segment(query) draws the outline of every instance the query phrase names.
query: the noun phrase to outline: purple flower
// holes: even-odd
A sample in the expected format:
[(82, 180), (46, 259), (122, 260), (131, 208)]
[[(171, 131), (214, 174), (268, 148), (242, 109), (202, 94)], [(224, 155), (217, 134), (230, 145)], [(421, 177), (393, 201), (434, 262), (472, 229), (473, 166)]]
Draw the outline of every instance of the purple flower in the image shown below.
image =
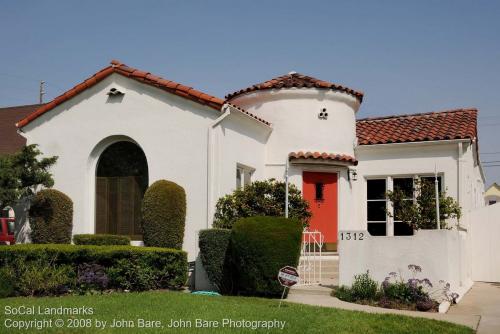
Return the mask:
[(433, 285), (429, 279), (428, 278), (424, 278), (421, 282), (421, 283), (425, 284), (430, 287), (431, 287), (432, 289)]
[(412, 264), (410, 264), (409, 266), (408, 264), (408, 269), (412, 271), (419, 272), (423, 271), (422, 270), (422, 268), (420, 266)]
[(419, 280), (415, 278), (410, 278), (412, 279), (409, 279), (407, 283), (409, 287), (416, 288), (419, 282), (420, 284), (420, 281)]

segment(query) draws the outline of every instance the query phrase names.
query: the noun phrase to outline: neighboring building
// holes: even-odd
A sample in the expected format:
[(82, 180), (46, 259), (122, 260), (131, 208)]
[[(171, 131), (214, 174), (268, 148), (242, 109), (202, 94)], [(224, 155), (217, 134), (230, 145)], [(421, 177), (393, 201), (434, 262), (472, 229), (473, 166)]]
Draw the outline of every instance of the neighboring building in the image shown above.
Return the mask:
[(197, 255), (197, 231), (210, 227), (218, 198), (254, 180), (273, 178), (284, 180), (287, 164), (289, 180), (301, 189), (313, 212), (311, 227), (324, 233), (329, 248), (335, 248), (338, 230), (367, 230), (374, 235), (405, 235), (413, 233), (384, 210), (388, 205), (385, 192), (394, 188), (411, 189), (414, 178), (433, 178), (437, 170), (441, 189), (457, 199), (465, 212), (483, 205), (484, 178), (477, 153), (477, 109), (466, 109), (355, 120), (363, 98), (362, 93), (349, 88), (292, 72), (288, 74), (228, 95), (224, 100), (114, 61), (109, 66), (19, 121), (17, 126), (29, 143), (37, 143), (44, 154), (60, 156), (53, 170), (55, 187), (69, 195), (74, 202), (74, 233), (115, 233), (132, 235), (137, 241), (141, 239), (139, 224), (140, 200), (147, 185), (159, 179), (170, 179), (185, 188), (187, 196), (187, 213), (184, 246), (192, 260)]
[(0, 109), (0, 154), (11, 154), (21, 149), (26, 143), (26, 139), (17, 133), (17, 129), (15, 123), (19, 120), (29, 115), (41, 106), (40, 104), (35, 104), (33, 105), (29, 105), (1, 108)]
[(500, 187), (497, 183), (493, 183), (486, 191), (484, 194), (485, 204), (488, 205), (492, 205), (500, 202)]

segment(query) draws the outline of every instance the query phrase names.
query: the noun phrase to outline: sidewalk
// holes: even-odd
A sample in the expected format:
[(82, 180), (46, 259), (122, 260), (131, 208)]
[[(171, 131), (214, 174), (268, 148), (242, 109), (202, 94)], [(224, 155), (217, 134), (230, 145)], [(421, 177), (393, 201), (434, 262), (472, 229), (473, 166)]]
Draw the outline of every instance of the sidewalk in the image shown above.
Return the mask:
[(477, 334), (495, 334), (500, 333), (500, 283), (495, 283), (475, 282), (472, 288), (464, 297), (459, 304), (452, 306), (446, 315), (460, 316), (461, 315), (474, 315), (480, 317), (479, 325), (477, 329)]
[[(326, 287), (310, 286), (312, 287), (302, 287), (299, 289), (292, 289), (287, 299), (288, 302), (305, 304), (318, 306), (331, 307), (342, 309), (368, 312), (369, 313), (386, 313), (418, 317), (444, 321), (467, 326), (475, 330), (477, 329), (481, 318), (481, 314), (469, 313), (465, 312), (461, 313), (448, 313), (444, 314), (438, 313), (431, 313), (400, 310), (388, 309), (370, 306), (344, 302), (336, 298), (329, 295), (332, 290)], [(500, 286), (497, 287), (500, 295)], [(500, 333), (499, 329), (494, 333)], [(500, 308), (500, 303), (496, 305)], [(483, 332), (478, 332), (479, 334), (483, 334)], [(466, 301), (465, 297), (462, 302)], [(491, 332), (484, 332), (486, 334)]]

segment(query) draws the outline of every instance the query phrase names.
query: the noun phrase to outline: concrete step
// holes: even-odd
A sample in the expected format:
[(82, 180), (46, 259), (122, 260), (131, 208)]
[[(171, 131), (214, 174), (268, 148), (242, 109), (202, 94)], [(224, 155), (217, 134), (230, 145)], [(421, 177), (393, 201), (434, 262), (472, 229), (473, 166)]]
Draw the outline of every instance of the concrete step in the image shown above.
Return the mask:
[(331, 282), (323, 283), (319, 285), (317, 284), (313, 285), (301, 286), (293, 286), (290, 290), (289, 294), (294, 295), (321, 295), (330, 296), (331, 292), (332, 292), (333, 284), (331, 285), (329, 284), (334, 283), (332, 280)]

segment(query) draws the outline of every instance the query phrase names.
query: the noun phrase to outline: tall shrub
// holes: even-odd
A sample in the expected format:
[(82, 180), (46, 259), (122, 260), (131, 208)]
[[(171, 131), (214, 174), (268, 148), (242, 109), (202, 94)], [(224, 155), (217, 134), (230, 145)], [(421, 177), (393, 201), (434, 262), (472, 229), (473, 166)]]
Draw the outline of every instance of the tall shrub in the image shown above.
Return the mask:
[[(256, 181), (240, 189), (235, 190), (232, 194), (227, 195), (219, 199), (216, 205), (216, 210), (214, 218), (214, 227), (219, 228), (226, 228), (230, 229), (237, 220), (242, 218), (256, 216), (285, 216), (285, 201), (286, 187), (285, 182), (270, 179), (263, 181)], [(298, 219), (304, 226), (308, 225), (309, 220), (312, 215), (309, 209), (309, 205), (302, 197), (300, 190), (292, 184), (289, 184), (289, 217)]]
[(147, 190), (144, 196), (142, 204), (142, 220), (143, 238), (145, 246), (158, 247), (164, 247), (178, 249), (182, 248), (185, 227), (186, 207), (186, 195), (184, 189), (174, 182), (163, 180), (159, 180), (152, 184)]
[(225, 229), (207, 229), (199, 232), (199, 237), (200, 257), (204, 268), (211, 283), (222, 293), (226, 293), (231, 292), (232, 288), (231, 279), (230, 256), (230, 250), (231, 230)]
[(283, 289), (277, 280), (278, 270), (285, 266), (296, 266), (299, 261), (302, 230), (302, 225), (299, 220), (280, 217), (273, 217), (257, 216), (242, 219), (235, 223), (232, 230), (232, 238), (231, 243), (234, 268), (236, 275), (236, 292), (240, 294), (271, 297), (278, 296), (282, 293)]
[(54, 189), (45, 189), (38, 192), (34, 197), (29, 212), (30, 216), (31, 238), (33, 243), (48, 244), (46, 243), (67, 244), (71, 242), (71, 238), (73, 222), (73, 202), (66, 194)]

